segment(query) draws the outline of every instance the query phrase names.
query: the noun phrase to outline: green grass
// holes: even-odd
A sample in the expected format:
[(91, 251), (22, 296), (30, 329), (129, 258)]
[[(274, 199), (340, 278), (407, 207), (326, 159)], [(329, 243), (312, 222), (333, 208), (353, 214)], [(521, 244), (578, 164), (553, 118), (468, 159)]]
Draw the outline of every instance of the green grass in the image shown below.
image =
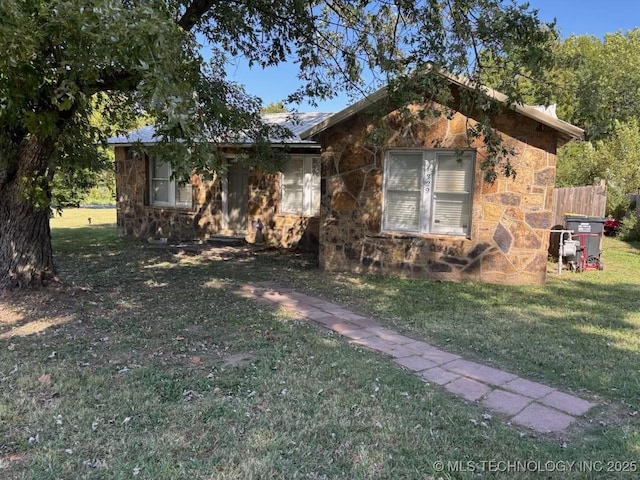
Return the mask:
[(609, 400), (624, 400), (632, 409), (640, 410), (640, 244), (630, 244), (605, 237), (603, 258), (606, 270), (575, 274), (565, 271), (558, 277), (555, 265), (549, 264), (548, 284), (539, 287), (436, 282), (373, 276), (339, 275), (330, 282), (316, 276), (308, 275), (298, 279), (300, 287), (310, 292), (338, 299), (346, 305), (381, 318), (388, 324), (405, 332), (426, 338), (439, 345), (527, 376), (541, 379), (562, 388), (583, 389)]
[[(638, 247), (608, 240), (605, 246), (606, 271), (564, 275), (545, 286), (533, 288), (438, 283), (365, 276), (323, 274), (305, 257), (275, 252), (223, 260), (183, 255), (116, 238), (112, 211), (70, 210), (52, 221), (54, 246), (62, 286), (6, 296), (0, 299), (0, 479), (145, 478), (149, 479), (380, 478), (479, 478), (470, 472), (434, 472), (433, 461), (604, 460), (638, 461), (640, 450), (637, 416), (631, 416), (640, 398), (638, 350)], [(277, 281), (375, 315), (398, 329), (422, 336), (451, 349), (607, 402), (584, 425), (561, 437), (545, 437), (507, 425), (499, 415), (483, 420), (484, 409), (459, 400), (403, 371), (381, 355), (348, 345), (341, 339), (304, 323), (290, 313), (262, 306), (230, 294), (223, 286), (231, 281)], [(486, 473), (482, 478), (567, 478), (566, 473)], [(615, 478), (619, 475), (577, 473), (571, 478)], [(228, 362), (233, 354), (243, 354), (248, 361)]]
[[(115, 208), (85, 208), (69, 209), (65, 210), (61, 213), (55, 213), (50, 223), (53, 230), (58, 229), (78, 228), (91, 226), (106, 225), (111, 228), (116, 222), (116, 209)], [(91, 218), (91, 223), (88, 222)]]

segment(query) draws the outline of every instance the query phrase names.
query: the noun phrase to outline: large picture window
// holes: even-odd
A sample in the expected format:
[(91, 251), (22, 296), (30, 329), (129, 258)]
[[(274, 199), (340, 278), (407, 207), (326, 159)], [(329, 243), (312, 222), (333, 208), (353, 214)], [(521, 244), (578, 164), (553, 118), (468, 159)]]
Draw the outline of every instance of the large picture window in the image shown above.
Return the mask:
[(475, 156), (474, 152), (468, 151), (463, 152), (432, 150), (419, 151), (397, 150), (387, 152), (385, 163), (384, 186), (383, 230), (390, 231), (452, 235), (469, 235), (470, 229), (473, 177)]
[(315, 216), (319, 215), (320, 207), (320, 161), (319, 157), (306, 156), (291, 156), (289, 159), (281, 177), (281, 212), (309, 216)]
[(150, 188), (150, 199), (151, 205), (156, 206), (187, 208), (192, 208), (192, 185), (189, 183), (183, 183), (171, 178), (172, 172), (171, 166), (169, 162), (163, 162), (161, 159), (151, 158), (149, 162), (150, 178), (149, 186)]

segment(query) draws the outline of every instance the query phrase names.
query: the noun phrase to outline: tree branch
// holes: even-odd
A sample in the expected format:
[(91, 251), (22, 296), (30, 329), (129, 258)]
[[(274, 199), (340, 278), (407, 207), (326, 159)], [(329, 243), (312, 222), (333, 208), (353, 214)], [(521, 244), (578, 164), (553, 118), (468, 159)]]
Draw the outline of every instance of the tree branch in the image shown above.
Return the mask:
[(103, 92), (112, 90), (125, 91), (133, 91), (141, 79), (139, 75), (126, 70), (114, 70), (106, 69), (101, 72), (99, 80), (95, 83), (91, 85), (87, 85), (88, 90), (92, 93)]
[(216, 0), (193, 0), (177, 23), (180, 27), (186, 31), (190, 31), (198, 22), (203, 15), (216, 3)]

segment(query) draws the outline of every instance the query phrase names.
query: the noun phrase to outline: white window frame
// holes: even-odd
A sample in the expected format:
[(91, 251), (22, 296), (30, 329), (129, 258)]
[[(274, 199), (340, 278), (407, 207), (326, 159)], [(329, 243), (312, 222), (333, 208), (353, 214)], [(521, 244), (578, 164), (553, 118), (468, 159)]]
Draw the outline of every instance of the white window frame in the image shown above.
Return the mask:
[[(423, 150), (395, 149), (386, 152), (384, 169), (383, 188), (382, 231), (386, 233), (407, 233), (469, 237), (471, 230), (471, 222), (473, 203), (473, 190), (475, 171), (476, 152), (472, 150), (466, 150), (461, 152), (454, 150), (439, 150), (435, 149)], [(415, 229), (402, 229), (391, 225), (387, 215), (388, 211), (387, 203), (389, 197), (387, 193), (389, 172), (393, 154), (413, 154), (422, 156), (422, 169), (420, 182), (419, 219), (419, 227)], [(468, 190), (462, 193), (458, 192), (453, 193), (457, 195), (467, 194), (468, 204), (468, 220), (466, 228), (453, 229), (439, 228), (435, 223), (436, 202), (438, 193), (451, 194), (452, 192), (435, 192), (438, 172), (438, 159), (445, 156), (449, 157), (452, 155), (458, 156), (460, 161), (468, 162)]]
[[(293, 214), (302, 216), (315, 217), (319, 216), (320, 212), (320, 184), (321, 180), (320, 167), (320, 157), (316, 155), (292, 155), (287, 161), (289, 162), (302, 160), (303, 164), (301, 181), (302, 185), (302, 204), (297, 208), (287, 210), (284, 203), (285, 193), (285, 178), (286, 172), (281, 172), (280, 177), (280, 212), (283, 214)], [(316, 167), (317, 175), (316, 179), (317, 183), (314, 189), (314, 162)], [(314, 210), (314, 203), (318, 206)], [(317, 194), (318, 198), (314, 198)]]
[[(182, 202), (176, 201), (176, 187), (182, 183), (173, 178), (172, 177), (173, 171), (170, 162), (164, 162), (156, 157), (149, 157), (149, 202), (151, 206), (182, 208), (189, 209), (193, 207), (193, 198), (187, 202)], [(168, 181), (168, 200), (167, 202), (155, 200), (154, 197), (154, 180), (164, 180)], [(168, 164), (168, 178), (161, 177), (154, 178), (153, 176), (155, 168), (154, 167), (157, 161)], [(185, 182), (185, 185), (191, 186), (191, 192), (193, 195), (193, 185), (189, 182)]]

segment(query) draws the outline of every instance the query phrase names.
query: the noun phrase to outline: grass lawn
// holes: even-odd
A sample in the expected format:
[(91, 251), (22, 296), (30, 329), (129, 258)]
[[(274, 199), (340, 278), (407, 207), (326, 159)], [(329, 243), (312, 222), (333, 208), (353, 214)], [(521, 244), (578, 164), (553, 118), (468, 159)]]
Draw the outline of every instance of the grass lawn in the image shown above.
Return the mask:
[[(79, 209), (52, 220), (54, 248), (62, 286), (0, 296), (0, 479), (143, 478), (147, 479), (384, 478), (637, 478), (637, 473), (600, 472), (474, 472), (466, 462), (503, 461), (640, 461), (640, 336), (640, 245), (605, 239), (605, 272), (553, 275), (544, 287), (513, 287), (464, 283), (458, 284), (322, 273), (305, 257), (274, 252), (235, 258), (210, 258), (180, 254), (116, 238), (114, 210)], [(303, 323), (289, 312), (255, 304), (226, 292), (224, 284), (234, 282), (274, 281), (341, 303), (415, 336), (422, 336), (445, 348), (598, 401), (601, 406), (580, 426), (562, 437), (544, 437), (506, 424), (500, 416), (451, 396), (439, 387), (422, 382), (378, 354), (351, 346), (338, 337)], [(460, 461), (460, 471), (437, 472), (437, 461)]]

